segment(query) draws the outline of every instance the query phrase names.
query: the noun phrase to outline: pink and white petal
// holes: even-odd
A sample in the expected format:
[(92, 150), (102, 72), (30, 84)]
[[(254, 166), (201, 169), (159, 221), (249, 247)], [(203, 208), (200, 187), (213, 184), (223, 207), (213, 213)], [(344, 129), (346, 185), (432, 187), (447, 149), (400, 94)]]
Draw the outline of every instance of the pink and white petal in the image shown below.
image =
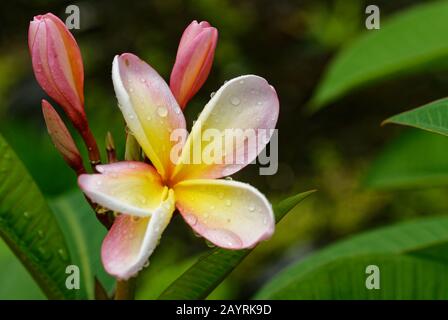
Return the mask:
[(170, 158), (171, 149), (177, 142), (170, 139), (171, 132), (176, 129), (186, 130), (185, 119), (181, 110), (168, 85), (153, 68), (133, 54), (126, 53), (115, 57), (112, 69), (112, 77), (115, 91), (119, 105), (128, 126), (148, 157), (162, 177), (166, 178), (170, 175), (174, 165)]
[(176, 205), (184, 219), (196, 232), (219, 247), (230, 249), (240, 249), (253, 247), (259, 242), (267, 239), (273, 234), (275, 227), (275, 220), (272, 208), (266, 197), (253, 187), (247, 184), (235, 181), (221, 180), (198, 179), (182, 181), (174, 186)]
[(126, 280), (139, 272), (144, 267), (159, 241), (163, 232), (169, 223), (174, 210), (174, 200), (173, 191), (169, 190), (167, 199), (160, 204), (151, 217), (137, 218), (124, 214), (117, 217), (112, 227), (103, 241), (101, 255), (103, 264), (106, 271), (110, 274), (120, 279)]
[(78, 183), (83, 192), (94, 202), (111, 210), (119, 212), (125, 212), (129, 215), (140, 216), (149, 216), (159, 207), (167, 188), (162, 183), (161, 178), (153, 167), (145, 163), (141, 162), (124, 161), (106, 165), (97, 165), (98, 174), (84, 174), (79, 176)]
[[(193, 127), (192, 131), (185, 144), (180, 158), (170, 181), (177, 182), (188, 179), (209, 178), (218, 178), (233, 174), (254, 160), (263, 149), (269, 141), (277, 122), (279, 111), (279, 101), (275, 89), (263, 78), (253, 75), (245, 75), (233, 79), (227, 82), (218, 90), (205, 107)], [(219, 159), (212, 162), (203, 160), (194, 162), (191, 158), (195, 153), (194, 146), (202, 145), (201, 153), (217, 141), (213, 139), (206, 141), (204, 133), (213, 131), (219, 132), (222, 145)], [(232, 157), (234, 157), (234, 161), (229, 161)]]

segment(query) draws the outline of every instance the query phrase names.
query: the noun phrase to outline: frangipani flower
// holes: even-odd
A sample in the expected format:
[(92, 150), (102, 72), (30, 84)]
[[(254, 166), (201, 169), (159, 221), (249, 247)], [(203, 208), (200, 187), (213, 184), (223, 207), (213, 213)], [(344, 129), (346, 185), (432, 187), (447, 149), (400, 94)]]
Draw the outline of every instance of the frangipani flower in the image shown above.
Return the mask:
[[(144, 265), (155, 248), (176, 207), (184, 219), (196, 232), (217, 246), (229, 249), (241, 249), (251, 247), (271, 236), (275, 227), (274, 215), (270, 204), (260, 192), (248, 184), (220, 178), (233, 174), (252, 161), (262, 149), (247, 151), (246, 162), (241, 164), (174, 164), (170, 159), (170, 152), (176, 142), (169, 140), (172, 129), (186, 129), (184, 116), (169, 87), (154, 69), (134, 55), (128, 53), (115, 57), (112, 70), (113, 82), (119, 105), (129, 128), (153, 165), (129, 161), (97, 166), (98, 174), (84, 174), (79, 177), (79, 185), (91, 200), (111, 210), (123, 213), (117, 217), (102, 245), (102, 261), (107, 272), (121, 279), (126, 279), (136, 274)], [(279, 104), (276, 92), (262, 77), (247, 75), (227, 81), (216, 93), (207, 104), (195, 123), (182, 151), (181, 158), (185, 157), (203, 131), (210, 127), (222, 131), (229, 128), (252, 129), (274, 129), (279, 114)], [(236, 144), (235, 149), (245, 146)], [(264, 140), (261, 144), (265, 146), (268, 141)]]

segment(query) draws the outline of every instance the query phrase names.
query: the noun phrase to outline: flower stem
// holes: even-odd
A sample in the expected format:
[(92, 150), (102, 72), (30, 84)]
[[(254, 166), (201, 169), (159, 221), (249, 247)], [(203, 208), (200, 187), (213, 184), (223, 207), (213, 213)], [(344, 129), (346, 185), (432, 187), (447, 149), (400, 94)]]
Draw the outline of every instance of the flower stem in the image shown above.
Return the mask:
[(117, 280), (115, 296), (115, 300), (134, 300), (135, 296), (135, 287), (136, 283), (135, 278), (132, 278), (128, 280)]
[(91, 166), (93, 171), (96, 172), (95, 166), (101, 163), (100, 155), (97, 143), (89, 127), (88, 126), (82, 130), (79, 130), (80, 133), (85, 143), (88, 150), (88, 153)]

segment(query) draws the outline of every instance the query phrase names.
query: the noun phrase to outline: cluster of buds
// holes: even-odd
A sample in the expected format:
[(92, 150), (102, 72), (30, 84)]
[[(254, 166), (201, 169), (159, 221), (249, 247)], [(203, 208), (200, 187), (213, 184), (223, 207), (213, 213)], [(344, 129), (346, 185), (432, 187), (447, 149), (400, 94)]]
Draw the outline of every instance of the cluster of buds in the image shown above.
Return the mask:
[[(63, 22), (53, 14), (37, 15), (30, 23), (28, 37), (28, 43), (35, 77), (42, 88), (63, 110), (73, 125), (80, 134), (85, 142), (88, 150), (90, 162), (93, 166), (101, 162), (97, 145), (89, 127), (84, 107), (84, 72), (81, 54), (76, 41)], [(48, 130), (51, 137), (58, 150), (70, 166), (78, 173), (84, 171), (80, 154), (63, 122), (49, 102), (42, 100), (42, 107)]]

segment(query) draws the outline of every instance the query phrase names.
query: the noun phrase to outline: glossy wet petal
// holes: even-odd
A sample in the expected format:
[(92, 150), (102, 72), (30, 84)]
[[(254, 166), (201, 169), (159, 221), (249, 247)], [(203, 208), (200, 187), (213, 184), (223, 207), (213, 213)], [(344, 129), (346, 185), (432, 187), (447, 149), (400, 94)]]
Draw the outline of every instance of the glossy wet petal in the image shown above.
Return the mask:
[(154, 212), (151, 217), (137, 218), (124, 214), (117, 217), (112, 227), (103, 241), (101, 256), (106, 271), (110, 274), (120, 279), (128, 279), (137, 273), (144, 267), (159, 241), (172, 216), (174, 209), (174, 198), (172, 190), (170, 190), (167, 199), (160, 203), (158, 208)]
[(85, 194), (94, 202), (111, 210), (119, 212), (125, 212), (129, 215), (142, 216), (149, 216), (158, 208), (166, 190), (162, 183), (161, 178), (153, 167), (147, 164), (140, 162), (125, 161), (106, 165), (100, 165), (96, 167), (100, 174), (83, 174), (78, 179), (79, 185)]
[(112, 77), (116, 95), (122, 112), (128, 126), (148, 157), (162, 177), (168, 177), (174, 165), (170, 159), (171, 148), (177, 143), (169, 138), (173, 129), (185, 129), (185, 119), (182, 112), (168, 86), (153, 68), (133, 54), (127, 53), (115, 57), (112, 70)]
[(174, 186), (176, 205), (187, 223), (199, 234), (217, 246), (230, 249), (240, 249), (252, 247), (261, 241), (269, 238), (274, 231), (275, 221), (271, 205), (261, 193), (250, 185), (236, 181), (200, 179), (184, 181)]
[[(273, 87), (263, 78), (253, 75), (247, 75), (230, 80), (219, 89), (206, 106), (195, 123), (182, 152), (181, 156), (173, 174), (172, 181), (178, 182), (186, 179), (209, 178), (218, 178), (233, 174), (254, 160), (269, 141), (277, 121), (279, 110), (279, 103), (277, 95)], [(220, 152), (210, 152), (216, 159), (207, 159), (207, 151), (216, 148)], [(194, 159), (198, 149), (200, 152), (199, 161)], [(201, 146), (200, 150), (196, 146)]]

